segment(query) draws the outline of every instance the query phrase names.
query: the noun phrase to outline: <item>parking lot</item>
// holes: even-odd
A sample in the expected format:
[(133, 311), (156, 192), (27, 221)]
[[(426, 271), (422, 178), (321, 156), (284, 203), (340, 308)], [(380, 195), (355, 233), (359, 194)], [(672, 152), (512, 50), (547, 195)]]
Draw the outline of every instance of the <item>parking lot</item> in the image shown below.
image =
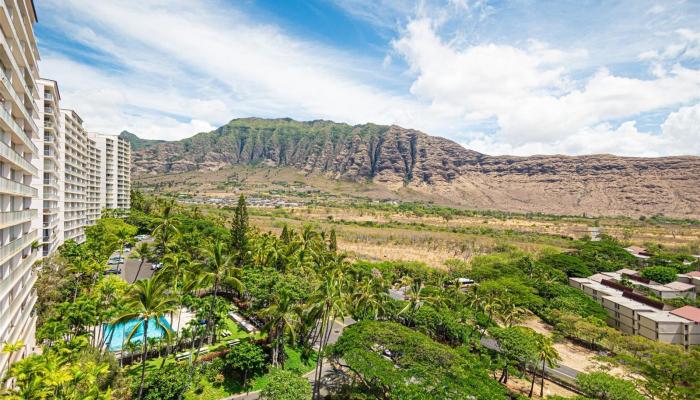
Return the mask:
[[(152, 263), (145, 261), (139, 272), (140, 258), (132, 258), (131, 251), (125, 251), (122, 256), (124, 259), (124, 264), (119, 265), (121, 272), (120, 277), (129, 283), (139, 280), (150, 278), (154, 272), (151, 268)], [(149, 237), (136, 243), (144, 242), (153, 243), (153, 237)], [(119, 249), (112, 254), (112, 257), (119, 257)], [(116, 266), (109, 266), (110, 269)]]

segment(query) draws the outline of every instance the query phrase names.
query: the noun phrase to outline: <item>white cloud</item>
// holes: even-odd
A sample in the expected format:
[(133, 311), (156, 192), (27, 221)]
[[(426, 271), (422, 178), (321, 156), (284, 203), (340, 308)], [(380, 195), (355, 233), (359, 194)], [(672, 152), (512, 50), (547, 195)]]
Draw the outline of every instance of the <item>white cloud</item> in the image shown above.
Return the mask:
[[(78, 0), (54, 2), (50, 4), (65, 12), (52, 14), (51, 18), (67, 18), (59, 21), (63, 26), (76, 28), (82, 20), (90, 22), (69, 34), (73, 39), (107, 54), (105, 58), (118, 63), (123, 72), (70, 62), (64, 58), (49, 55), (42, 64), (42, 74), (56, 78), (65, 90), (64, 99), (89, 116), (87, 124), (101, 130), (110, 129), (105, 125), (123, 119), (137, 125), (129, 128), (139, 135), (138, 128), (149, 127), (148, 132), (166, 134), (165, 138), (178, 138), (187, 125), (179, 124), (180, 128), (156, 130), (153, 123), (162, 121), (155, 111), (220, 124), (235, 116), (287, 116), (306, 119), (326, 118), (352, 123), (394, 123), (436, 131), (446, 125), (439, 115), (433, 117), (424, 112), (425, 108), (419, 101), (380, 89), (369, 83), (381, 65), (381, 59), (374, 65), (359, 57), (286, 35), (275, 26), (255, 23), (234, 11), (221, 10), (218, 3), (177, 1), (169, 2), (95, 2), (88, 9)], [(151, 114), (130, 115), (128, 111), (135, 108), (153, 110)], [(99, 98), (103, 93), (109, 93), (109, 99)], [(72, 68), (82, 70), (79, 76)], [(136, 124), (137, 116), (144, 120)]]
[[(700, 153), (691, 138), (698, 135), (696, 103), (700, 98), (700, 71), (686, 61), (700, 59), (700, 33), (675, 27), (654, 37), (654, 44), (664, 36), (665, 45), (631, 50), (633, 62), (648, 63), (652, 79), (624, 75), (612, 64), (609, 71), (589, 47), (551, 45), (540, 38), (521, 37), (519, 41), (478, 40), (467, 32), (445, 33), (445, 26), (454, 24), (455, 15), (469, 14), (472, 22), (498, 13), (484, 1), (449, 0), (445, 8), (436, 0), (414, 3), (403, 0), (342, 0), (339, 5), (355, 16), (387, 29), (399, 29), (398, 37), (389, 43), (390, 51), (384, 58), (373, 59), (289, 34), (277, 26), (253, 19), (219, 0), (99, 1), (86, 8), (83, 0), (45, 0), (39, 6), (47, 9), (40, 23), (59, 27), (64, 35), (88, 49), (89, 61), (52, 51), (42, 52), (41, 75), (59, 80), (65, 106), (76, 108), (90, 129), (114, 133), (126, 129), (148, 138), (176, 139), (214, 128), (234, 117), (252, 116), (309, 119), (322, 118), (351, 123), (393, 123), (448, 137), (485, 126), (496, 127), (495, 132), (469, 133), (466, 145), (490, 154), (569, 153), (608, 152), (629, 155), (678, 154), (682, 151)], [(674, 109), (658, 132), (639, 131), (635, 120), (645, 113)], [(405, 61), (410, 70), (403, 75), (396, 73)], [(410, 86), (410, 91), (401, 92), (394, 88)], [(387, 90), (384, 81), (394, 82)]]
[(471, 138), (461, 143), (466, 147), (488, 154), (506, 154), (521, 155), (544, 154), (569, 154), (573, 155), (592, 154), (617, 154), (652, 157), (671, 155), (700, 155), (700, 103), (693, 106), (681, 107), (678, 111), (670, 113), (661, 126), (661, 132), (657, 134), (638, 130), (635, 120), (627, 121), (615, 128), (608, 123), (601, 123), (592, 127), (585, 127), (573, 133), (548, 142), (533, 141), (515, 145), (502, 141), (497, 137), (481, 133), (468, 134)]
[[(426, 18), (411, 22), (400, 39), (394, 42), (395, 50), (405, 57), (416, 77), (410, 91), (420, 98), (430, 101), (435, 108), (473, 122), (475, 118), (496, 117), (500, 129), (492, 139), (500, 149), (540, 149), (544, 152), (586, 152), (603, 150), (595, 141), (610, 130), (605, 121), (630, 118), (643, 113), (684, 104), (700, 98), (700, 71), (675, 65), (661, 77), (647, 80), (617, 76), (602, 68), (590, 78), (581, 82), (570, 79), (565, 68), (567, 60), (576, 57), (585, 57), (585, 51), (561, 51), (533, 41), (526, 49), (507, 45), (485, 44), (457, 48), (443, 41), (435, 32), (434, 23)], [(617, 154), (646, 154), (645, 148), (655, 152), (653, 141), (648, 141), (646, 147), (624, 146), (614, 149)], [(634, 123), (630, 121), (614, 131), (617, 137), (629, 139), (637, 135)]]

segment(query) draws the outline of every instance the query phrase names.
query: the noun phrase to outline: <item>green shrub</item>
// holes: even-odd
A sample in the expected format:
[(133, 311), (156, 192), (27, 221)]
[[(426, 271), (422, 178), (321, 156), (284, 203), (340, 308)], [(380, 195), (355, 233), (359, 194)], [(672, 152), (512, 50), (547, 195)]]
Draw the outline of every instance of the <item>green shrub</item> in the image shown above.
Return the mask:
[(269, 384), (262, 390), (260, 398), (263, 400), (307, 400), (311, 398), (312, 394), (312, 388), (308, 379), (292, 371), (275, 368), (269, 373)]
[(677, 270), (672, 267), (656, 266), (654, 267), (648, 267), (641, 270), (641, 276), (643, 277), (659, 283), (664, 284), (672, 282), (676, 280)]
[[(189, 377), (187, 368), (172, 368), (166, 373), (151, 373), (147, 374), (144, 381), (143, 400), (177, 400), (186, 390)], [(135, 399), (139, 389), (139, 380), (134, 378), (132, 389), (132, 393)]]

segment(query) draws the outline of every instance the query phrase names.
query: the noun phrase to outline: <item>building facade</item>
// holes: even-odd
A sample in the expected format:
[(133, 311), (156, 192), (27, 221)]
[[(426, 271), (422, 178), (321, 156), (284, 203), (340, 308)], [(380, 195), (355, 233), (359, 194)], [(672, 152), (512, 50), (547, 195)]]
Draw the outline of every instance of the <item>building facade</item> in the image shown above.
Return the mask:
[(32, 352), (35, 346), (35, 328), (36, 318), (33, 312), (36, 296), (33, 286), (37, 279), (31, 267), (41, 254), (34, 244), (41, 241), (40, 217), (38, 212), (42, 199), (39, 194), (40, 171), (43, 167), (42, 148), (37, 146), (40, 135), (38, 124), (40, 118), (39, 105), (43, 99), (37, 84), (39, 55), (32, 25), (38, 20), (31, 0), (8, 0), (0, 4), (0, 100), (0, 343), (22, 343), (23, 347), (12, 353), (0, 352), (0, 377), (12, 362)]
[(62, 119), (60, 108), (60, 94), (57, 82), (52, 80), (39, 79), (39, 87), (41, 96), (40, 109), (42, 123), (39, 129), (43, 132), (39, 136), (37, 145), (42, 151), (43, 163), (39, 163), (42, 169), (39, 175), (41, 181), (37, 186), (40, 193), (41, 203), (39, 209), (41, 215), (42, 247), (42, 256), (47, 256), (58, 248), (61, 242), (61, 233), (63, 229), (63, 166), (64, 162), (62, 148), (63, 144)]
[(116, 135), (110, 135), (99, 133), (90, 133), (89, 137), (94, 140), (101, 156), (101, 176), (105, 177), (101, 185), (100, 209), (130, 209), (130, 200), (131, 182), (130, 175), (131, 153), (130, 143), (125, 139)]
[(87, 193), (88, 171), (88, 142), (87, 133), (83, 127), (83, 121), (75, 111), (64, 109), (60, 111), (63, 118), (63, 134), (64, 138), (63, 145), (64, 169), (63, 189), (64, 193), (63, 212), (64, 225), (62, 242), (73, 240), (81, 244), (85, 239), (84, 228), (87, 223)]
[[(585, 278), (570, 277), (569, 285), (582, 291), (603, 306), (607, 314), (607, 324), (627, 334), (638, 335), (665, 343), (681, 345), (687, 347), (700, 344), (700, 309), (689, 306), (674, 309), (660, 301), (646, 297), (643, 293), (622, 284), (622, 277), (627, 277), (635, 275), (637, 271), (622, 270), (614, 272), (604, 272)], [(641, 284), (636, 287), (641, 288), (655, 295), (660, 299), (667, 299), (679, 297), (689, 297), (685, 286), (673, 289), (676, 285), (660, 285), (650, 282), (635, 282)], [(661, 293), (668, 296), (662, 298)], [(661, 286), (666, 288), (660, 291)], [(659, 290), (650, 290), (650, 287)]]
[(127, 141), (111, 135), (88, 135), (79, 114), (72, 110), (61, 109), (59, 87), (56, 81), (39, 78), (38, 64), (39, 56), (32, 26), (37, 20), (32, 0), (1, 0), (0, 5), (0, 351), (8, 344), (22, 344), (14, 352), (0, 352), (0, 381), (12, 363), (35, 351), (36, 316), (32, 310), (36, 302), (34, 264), (42, 258), (51, 255), (67, 240), (85, 241), (85, 226), (96, 222), (104, 208), (130, 208), (130, 147)]

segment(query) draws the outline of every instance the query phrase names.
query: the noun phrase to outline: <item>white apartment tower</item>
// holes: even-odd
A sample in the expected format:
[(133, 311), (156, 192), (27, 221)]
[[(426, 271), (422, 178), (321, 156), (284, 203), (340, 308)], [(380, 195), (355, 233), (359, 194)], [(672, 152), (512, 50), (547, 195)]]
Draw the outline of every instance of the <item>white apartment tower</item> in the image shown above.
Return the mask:
[(43, 122), (41, 126), (43, 132), (36, 144), (43, 149), (43, 164), (40, 165), (42, 169), (40, 174), (41, 180), (40, 185), (38, 185), (40, 196), (43, 200), (39, 211), (41, 215), (42, 243), (42, 256), (47, 256), (55, 251), (61, 243), (61, 234), (63, 230), (63, 168), (64, 164), (62, 147), (63, 141), (62, 117), (60, 109), (60, 93), (56, 81), (41, 78), (38, 82), (42, 100), (39, 107)]
[(63, 118), (63, 131), (64, 137), (63, 146), (64, 168), (63, 190), (64, 194), (63, 205), (63, 217), (64, 225), (62, 242), (73, 240), (81, 244), (85, 239), (84, 227), (87, 223), (87, 195), (89, 160), (88, 155), (88, 139), (87, 134), (82, 125), (83, 121), (75, 111), (63, 109), (61, 113)]
[(102, 163), (101, 156), (102, 150), (97, 145), (96, 141), (92, 138), (88, 136), (87, 141), (88, 146), (87, 159), (87, 176), (86, 199), (87, 218), (86, 225), (93, 225), (100, 217), (103, 206), (101, 204), (101, 193), (102, 169), (101, 167)]
[(131, 151), (130, 143), (126, 139), (122, 138), (117, 135), (109, 135), (98, 133), (90, 133), (90, 138), (94, 139), (98, 148), (102, 154), (101, 163), (101, 176), (105, 178), (101, 185), (101, 199), (100, 201), (101, 209), (130, 209), (130, 192), (131, 188), (130, 173)]
[(10, 363), (34, 351), (36, 318), (32, 311), (37, 298), (33, 287), (36, 277), (31, 270), (40, 253), (35, 247), (35, 243), (40, 243), (40, 220), (38, 212), (42, 202), (37, 187), (42, 178), (39, 173), (43, 162), (37, 143), (40, 133), (37, 123), (40, 117), (38, 106), (42, 97), (37, 86), (39, 55), (32, 25), (36, 22), (36, 14), (31, 0), (5, 0), (0, 3), (0, 198), (0, 343), (17, 343), (21, 341), (24, 345), (20, 350), (12, 353), (0, 353), (0, 378)]
[(60, 108), (60, 95), (57, 81), (39, 78), (38, 67), (39, 56), (32, 26), (37, 20), (32, 0), (0, 0), (0, 351), (8, 344), (24, 343), (18, 351), (0, 353), (0, 380), (11, 363), (33, 352), (35, 347), (36, 317), (32, 314), (37, 295), (33, 287), (36, 280), (32, 267), (37, 260), (54, 253), (66, 240), (85, 241), (85, 226), (96, 222), (104, 208), (130, 208), (130, 146), (128, 141), (112, 135), (88, 134), (79, 115), (74, 111)]

